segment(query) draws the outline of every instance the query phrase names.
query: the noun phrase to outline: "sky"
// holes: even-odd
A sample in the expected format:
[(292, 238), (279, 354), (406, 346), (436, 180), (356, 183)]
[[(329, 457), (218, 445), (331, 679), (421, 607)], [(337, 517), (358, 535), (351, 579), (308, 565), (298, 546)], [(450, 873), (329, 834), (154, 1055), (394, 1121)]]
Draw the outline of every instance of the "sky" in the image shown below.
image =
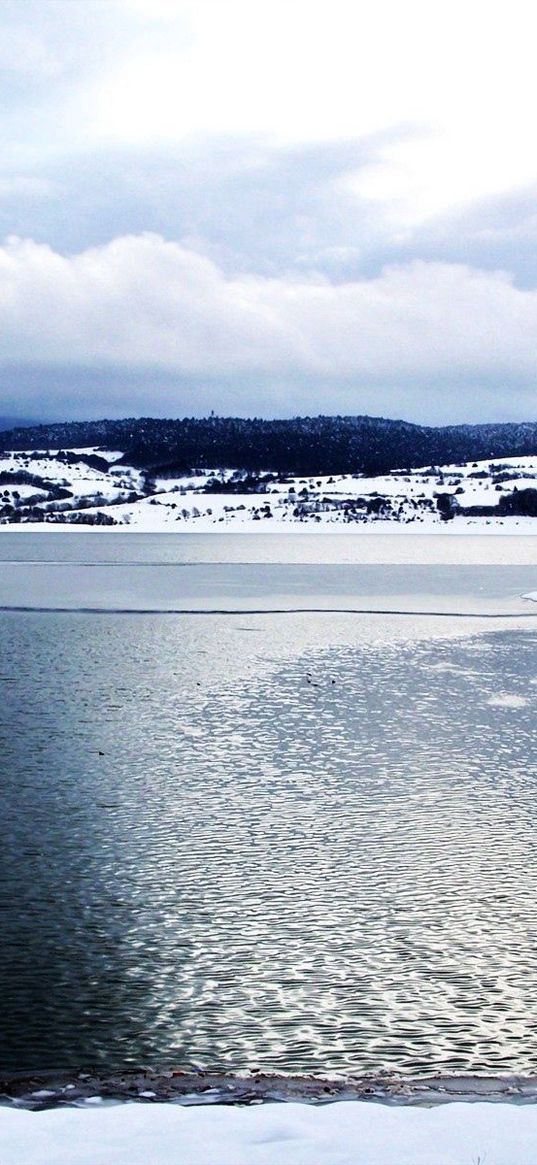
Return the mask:
[(369, 413), (434, 424), (537, 419), (537, 11), (520, 0), (168, 0), (0, 0), (0, 414), (42, 420), (130, 416), (339, 414)]

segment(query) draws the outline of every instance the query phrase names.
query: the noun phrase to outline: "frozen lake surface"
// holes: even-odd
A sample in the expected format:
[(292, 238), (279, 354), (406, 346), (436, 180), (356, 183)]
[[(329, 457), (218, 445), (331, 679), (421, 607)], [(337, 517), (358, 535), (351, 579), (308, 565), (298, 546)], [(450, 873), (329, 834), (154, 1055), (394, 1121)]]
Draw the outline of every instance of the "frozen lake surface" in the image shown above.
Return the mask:
[(219, 612), (307, 610), (396, 611), (514, 616), (531, 613), (532, 604), (522, 598), (536, 581), (534, 538), (376, 535), (359, 534), (243, 535), (170, 535), (55, 532), (4, 532), (0, 533), (0, 608), (23, 609), (138, 611), (211, 611)]
[[(7, 1070), (143, 1064), (329, 1073), (536, 1072), (537, 1046), (533, 1012), (537, 987), (534, 840), (536, 824), (537, 753), (533, 729), (537, 696), (537, 626), (521, 594), (536, 588), (530, 565), (431, 567), (297, 563), (207, 565), (207, 548), (189, 565), (162, 566), (162, 556), (184, 562), (192, 547), (162, 545), (160, 567), (150, 567), (155, 539), (133, 558), (134, 537), (18, 534), (0, 538), (2, 606), (85, 606), (99, 594), (102, 611), (4, 610), (0, 615), (2, 641), (0, 726), (3, 776), (2, 925), (0, 1063)], [(183, 601), (236, 604), (226, 614), (114, 613), (119, 585), (137, 600), (142, 570), (144, 595), (162, 604), (163, 577), (180, 576)], [(424, 615), (344, 614), (340, 598), (372, 604), (406, 596)], [(272, 613), (267, 606), (276, 584), (297, 605), (320, 599), (334, 611)], [(266, 596), (267, 610), (249, 615), (248, 603)], [(94, 562), (124, 556), (114, 567), (89, 566)], [(427, 596), (448, 613), (433, 618)], [(113, 572), (105, 592), (100, 570)]]

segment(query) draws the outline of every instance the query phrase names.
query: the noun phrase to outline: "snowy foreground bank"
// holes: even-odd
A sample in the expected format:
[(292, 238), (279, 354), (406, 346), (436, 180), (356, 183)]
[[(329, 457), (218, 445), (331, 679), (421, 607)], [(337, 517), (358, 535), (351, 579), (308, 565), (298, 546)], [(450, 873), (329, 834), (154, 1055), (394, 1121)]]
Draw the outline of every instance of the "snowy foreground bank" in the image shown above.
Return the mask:
[(393, 1106), (363, 1102), (342, 1102), (318, 1106), (295, 1103), (242, 1107), (214, 1106), (185, 1108), (175, 1104), (123, 1104), (105, 1107), (97, 1099), (85, 1109), (53, 1109), (39, 1113), (0, 1108), (0, 1159), (3, 1165), (531, 1165), (537, 1161), (537, 1106), (496, 1103), (453, 1103), (431, 1108)]

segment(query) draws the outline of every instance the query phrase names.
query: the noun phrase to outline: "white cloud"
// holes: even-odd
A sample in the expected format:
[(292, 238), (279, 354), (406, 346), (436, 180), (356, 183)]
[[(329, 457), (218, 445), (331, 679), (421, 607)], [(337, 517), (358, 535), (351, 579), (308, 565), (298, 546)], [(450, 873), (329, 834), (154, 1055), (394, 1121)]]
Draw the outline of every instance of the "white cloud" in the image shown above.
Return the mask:
[(34, 78), (36, 74), (52, 79), (59, 71), (58, 59), (53, 55), (44, 41), (37, 36), (28, 28), (10, 27), (3, 26), (0, 44), (0, 72)]
[[(406, 383), (407, 397), (386, 396), (383, 409), (404, 411), (415, 386), (413, 415), (493, 415), (531, 412), (537, 359), (534, 353), (537, 271), (533, 247), (537, 159), (533, 147), (537, 78), (534, 66), (537, 14), (529, 0), (461, 0), (435, 5), (426, 0), (197, 0), (0, 0), (0, 90), (3, 110), (0, 179), (0, 230), (49, 242), (51, 247), (11, 239), (0, 251), (1, 392), (32, 378), (34, 396), (40, 393), (42, 370), (63, 385), (66, 416), (83, 378), (101, 375), (146, 386), (160, 377), (238, 386), (253, 401), (252, 384), (262, 383), (297, 407), (314, 383), (320, 408), (355, 407), (378, 408), (379, 391)], [(229, 406), (229, 393), (215, 389), (209, 407)]]
[[(99, 155), (130, 152), (144, 171), (144, 157), (158, 149), (170, 156), (200, 142), (211, 143), (217, 172), (226, 141), (263, 142), (275, 148), (366, 141), (373, 135), (385, 135), (373, 158), (341, 180), (350, 222), (366, 201), (383, 223), (386, 235), (405, 246), (423, 223), (458, 208), (537, 183), (537, 160), (533, 146), (537, 83), (534, 61), (537, 14), (529, 0), (512, 0), (507, 14), (504, 0), (451, 0), (450, 4), (431, 4), (429, 0), (381, 0), (359, 3), (354, 0), (172, 0), (49, 0), (45, 6), (38, 0), (0, 4), (0, 68), (28, 71), (29, 84), (19, 91), (10, 74), (2, 92), (4, 156), (11, 170), (25, 162), (30, 169), (50, 160), (67, 175), (81, 156), (93, 156), (98, 167)], [(126, 212), (123, 223), (116, 222), (116, 233), (133, 229)], [(226, 204), (221, 205), (222, 230), (225, 230)], [(43, 71), (45, 84), (33, 85)], [(147, 187), (151, 185), (151, 166), (148, 162)], [(147, 226), (163, 229), (149, 217)]]
[(7, 199), (20, 196), (25, 197), (47, 198), (54, 194), (54, 184), (48, 179), (27, 174), (0, 175), (0, 199)]
[(66, 257), (30, 240), (9, 239), (0, 250), (0, 331), (3, 337), (1, 359), (4, 366), (42, 365), (74, 368), (100, 366), (129, 370), (158, 369), (191, 376), (244, 375), (321, 377), (332, 383), (351, 377), (364, 384), (380, 380), (395, 384), (408, 378), (457, 383), (463, 376), (474, 381), (504, 375), (523, 385), (537, 375), (537, 292), (517, 289), (505, 273), (473, 270), (463, 265), (415, 262), (385, 269), (378, 278), (335, 284), (321, 278), (311, 279), (226, 276), (210, 258), (154, 234), (119, 238), (105, 246)]
[[(532, 146), (537, 85), (534, 62), (537, 15), (529, 0), (512, 0), (507, 15), (504, 0), (451, 0), (451, 4), (431, 4), (429, 0), (376, 0), (376, 4), (342, 0), (211, 0), (182, 0), (161, 9), (157, 35), (141, 37), (116, 57), (96, 87), (87, 131), (96, 142), (143, 144), (176, 141), (201, 135), (263, 135), (275, 142), (333, 141), (359, 137), (405, 124), (415, 126), (417, 137), (386, 147), (385, 156), (367, 173), (361, 173), (353, 189), (378, 202), (403, 228), (453, 206), (532, 182), (537, 178), (537, 164)], [(145, 25), (146, 4), (141, 1), (124, 9)]]

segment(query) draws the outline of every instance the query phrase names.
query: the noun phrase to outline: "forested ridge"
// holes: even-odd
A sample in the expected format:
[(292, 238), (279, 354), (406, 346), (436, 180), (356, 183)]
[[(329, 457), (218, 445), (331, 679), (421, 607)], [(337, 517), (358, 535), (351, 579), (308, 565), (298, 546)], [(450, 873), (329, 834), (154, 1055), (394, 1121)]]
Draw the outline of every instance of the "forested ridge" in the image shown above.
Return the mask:
[(270, 470), (287, 473), (385, 473), (395, 469), (537, 453), (537, 422), (427, 427), (399, 420), (362, 416), (324, 416), (269, 420), (212, 416), (203, 418), (164, 419), (152, 418), (67, 422), (18, 428), (0, 432), (0, 449), (68, 449), (93, 446), (106, 450), (122, 450), (124, 462), (149, 470), (154, 475), (206, 466), (213, 468), (223, 466), (255, 471)]

